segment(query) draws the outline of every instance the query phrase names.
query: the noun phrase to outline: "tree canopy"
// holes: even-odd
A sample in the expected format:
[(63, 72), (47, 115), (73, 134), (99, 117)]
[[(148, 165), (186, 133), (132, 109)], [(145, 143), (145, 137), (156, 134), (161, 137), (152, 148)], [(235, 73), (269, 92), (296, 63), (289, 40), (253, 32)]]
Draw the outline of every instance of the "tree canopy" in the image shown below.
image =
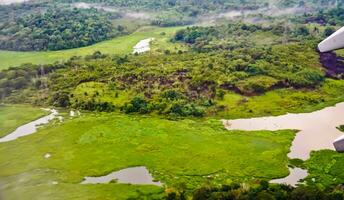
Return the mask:
[(119, 34), (120, 30), (114, 29), (107, 15), (99, 13), (94, 9), (49, 9), (42, 14), (38, 13), (30, 14), (2, 24), (0, 28), (0, 49), (11, 50), (29, 51), (34, 50), (59, 50), (80, 47), (90, 45), (107, 39), (112, 37), (116, 34)]

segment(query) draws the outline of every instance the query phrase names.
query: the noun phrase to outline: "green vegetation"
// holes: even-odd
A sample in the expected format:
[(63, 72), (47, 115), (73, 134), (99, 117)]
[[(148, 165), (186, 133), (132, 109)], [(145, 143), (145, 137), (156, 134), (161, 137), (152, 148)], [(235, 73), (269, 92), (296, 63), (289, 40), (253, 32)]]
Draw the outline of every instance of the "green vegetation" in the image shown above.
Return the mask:
[[(249, 186), (237, 184), (235, 183), (230, 185), (214, 186), (207, 186), (196, 189), (193, 193), (193, 200), (210, 200), (214, 199), (221, 200), (231, 199), (236, 200), (240, 200), (244, 199), (251, 200), (265, 200), (269, 199), (292, 200), (299, 200), (322, 199), (331, 200), (342, 199), (344, 192), (340, 189), (340, 185), (336, 188), (328, 188), (324, 190), (318, 187), (310, 186), (300, 186), (296, 188), (290, 187), (292, 186), (271, 184), (265, 181), (260, 182)], [(180, 192), (178, 193), (174, 192), (169, 194), (170, 197), (175, 196), (181, 197)]]
[[(80, 0), (59, 0), (53, 2), (0, 6), (0, 28), (0, 38), (21, 50), (52, 50), (86, 46), (68, 50), (33, 52), (0, 51), (0, 103), (6, 103), (0, 109), (0, 137), (6, 135), (20, 125), (43, 115), (44, 111), (28, 106), (9, 104), (23, 104), (58, 108), (64, 117), (63, 121), (53, 120), (34, 134), (12, 141), (0, 144), (0, 198), (14, 199), (180, 199), (210, 200), (217, 199), (293, 199), (298, 200), (321, 199), (337, 200), (343, 198), (343, 155), (331, 150), (312, 152), (310, 160), (289, 159), (287, 155), (296, 131), (292, 130), (270, 131), (227, 131), (219, 120), (277, 115), (293, 112), (310, 112), (344, 101), (344, 82), (336, 71), (331, 72), (320, 63), (316, 45), (326, 36), (330, 35), (341, 23), (342, 3), (335, 9), (325, 10), (336, 1), (280, 1), (262, 0), (254, 1), (230, 0), (208, 1), (180, 0), (86, 0), (93, 9), (70, 9)], [(156, 181), (164, 182), (164, 187), (141, 185), (118, 184), (115, 180), (108, 184), (80, 184), (85, 176), (102, 176), (118, 170), (135, 166), (146, 166)], [(271, 179), (285, 177), (289, 172), (287, 167), (300, 167), (308, 170), (309, 175), (305, 180), (306, 185), (295, 187), (267, 183)], [(305, 8), (322, 10), (311, 15), (275, 17), (256, 14), (257, 9), (269, 7), (301, 9)], [(239, 22), (225, 20), (220, 23), (216, 17), (235, 8), (253, 12)], [(153, 38), (150, 53), (132, 54), (134, 45), (146, 38)], [(167, 26), (186, 25), (205, 18), (216, 20), (216, 25), (160, 28)], [(81, 110), (81, 115), (70, 117), (65, 110)], [(103, 42), (108, 38), (132, 32)], [(151, 23), (159, 27), (145, 26)], [(337, 51), (339, 55), (344, 55), (343, 51)]]
[[(190, 45), (193, 50), (201, 52), (219, 50), (219, 49), (226, 50), (234, 50), (240, 48), (246, 47), (269, 46), (276, 44), (281, 42), (283, 38), (283, 28), (278, 25), (274, 26), (264, 27), (260, 25), (254, 25), (239, 23), (229, 23), (229, 24), (218, 26), (207, 26), (209, 27), (195, 26), (189, 27), (185, 29), (179, 30), (176, 34), (174, 38), (175, 41), (181, 41)], [(263, 39), (265, 42), (260, 41)]]
[[(99, 176), (131, 166), (146, 166), (152, 174), (154, 178), (164, 183), (169, 187), (178, 187), (183, 185), (184, 189), (191, 190), (205, 183), (230, 183), (234, 181), (251, 181), (255, 178), (264, 179), (270, 179), (284, 176), (288, 174), (287, 164), (288, 160), (287, 156), (295, 131), (278, 131), (274, 132), (264, 131), (252, 132), (228, 131), (224, 129), (220, 121), (204, 120), (187, 120), (171, 121), (154, 117), (124, 115), (100, 113), (92, 113), (60, 123), (56, 121), (32, 135), (24, 137), (14, 141), (0, 144), (0, 163), (6, 163), (6, 165), (0, 165), (0, 179), (5, 182), (4, 194), (15, 199), (16, 193), (21, 195), (21, 199), (27, 199), (37, 196), (46, 197), (50, 196), (59, 199), (68, 199), (72, 197), (83, 199), (88, 193), (92, 197), (97, 196), (102, 199), (110, 198), (118, 190), (118, 199), (123, 195), (131, 195), (137, 188), (158, 190), (151, 187), (139, 186), (131, 187), (123, 186), (112, 183), (102, 186), (79, 185), (84, 176)], [(43, 157), (46, 153), (50, 153), (51, 157), (47, 159)], [(57, 181), (59, 185), (52, 185), (52, 181)], [(24, 193), (18, 193), (17, 188)]]
[(0, 105), (0, 137), (2, 137), (13, 131), (18, 127), (23, 124), (27, 123), (44, 115), (48, 113), (47, 112), (43, 110), (36, 108), (34, 108), (28, 105)]
[(272, 21), (269, 25), (259, 24), (237, 23), (227, 23), (226, 24), (211, 26), (194, 26), (179, 30), (174, 37), (174, 41), (186, 43), (191, 46), (192, 49), (199, 52), (209, 52), (219, 50), (228, 50), (232, 51), (244, 48), (256, 48), (260, 47), (271, 48), (276, 45), (282, 44), (285, 45), (291, 43), (303, 44), (302, 46), (315, 48), (318, 38), (323, 36), (325, 30), (315, 25), (313, 27), (298, 23), (292, 24), (287, 24), (278, 22), (274, 23)]
[(99, 51), (105, 54), (120, 54), (118, 55), (128, 54), (132, 52), (134, 47), (140, 40), (153, 37), (157, 40), (152, 44), (157, 44), (152, 48), (159, 50), (161, 45), (169, 47), (171, 50), (174, 45), (165, 39), (172, 36), (180, 27), (163, 28), (151, 27), (144, 27), (130, 35), (125, 36), (121, 36), (110, 40), (98, 43), (90, 46), (73, 49), (57, 51), (35, 52), (26, 52), (4, 51), (0, 51), (0, 69), (5, 69), (11, 66), (16, 66), (20, 65), (24, 63), (41, 64), (45, 64), (52, 63), (59, 61), (65, 61), (69, 59), (74, 56), (84, 56), (92, 54), (97, 51)]
[(344, 24), (344, 8), (340, 7), (337, 7), (337, 8), (326, 10), (320, 10), (319, 12), (305, 15), (305, 22), (313, 22), (318, 23), (324, 25), (329, 24), (327, 25), (339, 26), (343, 26)]
[(116, 199), (116, 200), (139, 199), (144, 199), (161, 200), (165, 195), (163, 189), (155, 186), (151, 186), (122, 184), (109, 184), (85, 185), (66, 183), (60, 183), (56, 185), (52, 184), (50, 177), (45, 177), (47, 173), (39, 174), (38, 170), (28, 174), (26, 173), (21, 175), (21, 179), (24, 177), (26, 184), (29, 178), (39, 180), (45, 184), (43, 184), (33, 181), (28, 185), (25, 186), (14, 182), (13, 177), (5, 178), (1, 177), (4, 182), (8, 183), (9, 187), (6, 191), (2, 191), (2, 196), (7, 200), (18, 200), (16, 199), (28, 200), (32, 199), (39, 200), (77, 200), (92, 199), (111, 200)]
[(75, 48), (90, 45), (110, 38), (120, 34), (124, 31), (124, 28), (120, 28), (114, 29), (108, 17), (99, 13), (94, 9), (75, 9), (71, 10), (49, 9), (43, 14), (32, 14), (15, 20), (14, 22), (10, 21), (3, 23), (0, 27), (0, 49), (7, 50), (34, 51), (41, 50), (57, 50)]
[(342, 92), (344, 88), (344, 81), (332, 80), (328, 79), (322, 86), (316, 89), (280, 89), (268, 92), (263, 95), (249, 97), (245, 97), (231, 92), (225, 93), (222, 100), (217, 100), (216, 103), (219, 107), (223, 107), (227, 108), (217, 114), (219, 115), (217, 116), (231, 119), (236, 118), (244, 118), (266, 116), (274, 116), (289, 113), (297, 113), (310, 112), (330, 106), (343, 101), (344, 99)]
[(186, 13), (183, 15), (194, 17), (201, 14), (217, 12), (221, 12), (229, 10), (238, 10), (242, 9), (253, 10), (258, 8), (262, 8), (270, 6), (275, 6), (280, 8), (293, 7), (301, 7), (306, 6), (320, 8), (324, 8), (334, 6), (336, 2), (335, 0), (322, 1), (308, 0), (281, 0), (277, 1), (273, 0), (258, 0), (254, 1), (244, 0), (227, 0), (205, 1), (181, 0), (81, 0), (58, 0), (58, 2), (78, 2), (99, 3), (103, 3), (107, 5), (111, 5), (117, 7), (123, 7), (135, 10), (166, 11), (172, 10), (172, 11), (180, 13)]
[[(343, 86), (342, 81), (325, 81), (325, 76), (320, 65), (318, 56), (314, 49), (293, 43), (282, 45), (275, 45), (270, 48), (241, 48), (230, 52), (221, 51), (201, 53), (193, 52), (166, 52), (162, 54), (153, 54), (118, 56), (107, 56), (98, 52), (84, 58), (74, 58), (65, 63), (41, 66), (29, 65), (2, 71), (0, 75), (0, 88), (3, 94), (3, 102), (18, 103), (47, 104), (64, 107), (70, 107), (78, 109), (105, 111), (121, 110), (126, 113), (138, 112), (143, 113), (149, 113), (153, 112), (173, 116), (207, 116), (219, 113), (234, 117), (245, 115), (280, 114), (291, 110), (302, 111), (312, 106), (320, 107), (335, 103), (343, 99), (343, 95), (339, 92)], [(244, 96), (253, 96), (248, 102)], [(268, 108), (267, 104), (276, 106)], [(234, 91), (237, 95), (233, 96)]]
[(11, 20), (13, 20), (13, 18), (19, 18), (30, 14), (39, 13), (47, 9), (51, 5), (45, 2), (36, 2), (38, 1), (34, 2), (20, 4), (0, 5), (0, 24), (3, 23), (5, 23)]
[(337, 127), (337, 129), (343, 132), (344, 132), (344, 125), (339, 125), (341, 126)]
[(344, 174), (342, 168), (344, 161), (344, 155), (330, 150), (322, 150), (311, 153), (311, 158), (304, 163), (308, 169), (309, 175), (306, 179), (307, 183), (313, 185), (317, 185), (324, 188), (330, 186), (342, 184), (344, 180)]

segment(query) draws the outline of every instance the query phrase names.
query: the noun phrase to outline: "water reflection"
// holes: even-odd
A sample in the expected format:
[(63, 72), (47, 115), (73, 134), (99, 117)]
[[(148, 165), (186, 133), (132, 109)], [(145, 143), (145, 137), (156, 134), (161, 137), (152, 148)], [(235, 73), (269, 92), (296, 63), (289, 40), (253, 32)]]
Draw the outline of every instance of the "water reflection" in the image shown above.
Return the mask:
[(114, 172), (111, 173), (107, 175), (98, 177), (85, 177), (85, 180), (81, 183), (84, 184), (91, 184), (104, 183), (108, 183), (114, 180), (118, 183), (138, 184), (153, 185), (161, 186), (162, 184), (159, 182), (154, 182), (152, 177), (148, 170), (143, 166), (139, 166), (141, 167), (133, 167), (124, 169)]

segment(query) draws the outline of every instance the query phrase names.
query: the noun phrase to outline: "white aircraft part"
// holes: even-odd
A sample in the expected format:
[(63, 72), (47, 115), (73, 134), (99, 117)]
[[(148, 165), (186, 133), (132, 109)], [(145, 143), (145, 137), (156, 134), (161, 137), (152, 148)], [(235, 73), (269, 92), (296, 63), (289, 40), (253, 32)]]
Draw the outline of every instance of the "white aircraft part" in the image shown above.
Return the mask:
[(334, 146), (337, 152), (344, 152), (344, 136), (340, 136), (342, 137), (337, 138), (333, 143)]
[(343, 27), (337, 31), (327, 38), (321, 42), (318, 46), (319, 51), (322, 52), (326, 52), (338, 49), (344, 48), (344, 27)]

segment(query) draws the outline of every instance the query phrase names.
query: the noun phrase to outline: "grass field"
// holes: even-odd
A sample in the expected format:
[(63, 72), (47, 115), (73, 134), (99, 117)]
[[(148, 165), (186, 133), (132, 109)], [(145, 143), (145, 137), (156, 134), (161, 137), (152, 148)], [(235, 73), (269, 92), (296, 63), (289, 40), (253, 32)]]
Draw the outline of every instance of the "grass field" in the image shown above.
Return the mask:
[(306, 161), (304, 165), (307, 168), (310, 175), (305, 180), (310, 184), (315, 184), (322, 187), (327, 187), (333, 185), (339, 185), (343, 183), (344, 179), (344, 173), (342, 167), (344, 163), (344, 154), (329, 150), (323, 150), (321, 151), (312, 152), (310, 159)]
[(27, 123), (47, 114), (47, 112), (41, 109), (32, 107), (27, 105), (0, 105), (0, 137), (2, 137), (13, 131), (19, 126), (23, 124)]
[(73, 56), (82, 56), (89, 55), (95, 52), (95, 51), (99, 51), (105, 54), (128, 54), (132, 52), (134, 47), (140, 40), (151, 37), (155, 38), (152, 48), (154, 50), (161, 51), (161, 49), (174, 49), (176, 45), (169, 42), (169, 38), (174, 34), (176, 30), (183, 28), (181, 27), (160, 28), (158, 27), (143, 27), (138, 30), (132, 34), (115, 38), (114, 39), (98, 43), (97, 44), (85, 47), (73, 49), (57, 51), (37, 52), (26, 52), (4, 51), (0, 51), (0, 70), (5, 69), (11, 66), (17, 66), (24, 63), (42, 64), (53, 63), (57, 61), (61, 61), (66, 60)]
[[(230, 183), (237, 180), (244, 181), (250, 181), (255, 178), (264, 179), (270, 179), (284, 176), (288, 174), (287, 164), (288, 160), (287, 155), (295, 131), (280, 131), (274, 132), (264, 131), (254, 132), (226, 131), (218, 120), (189, 120), (171, 121), (154, 117), (122, 115), (111, 113), (93, 113), (69, 120), (61, 124), (57, 122), (51, 124), (37, 133), (11, 142), (0, 144), (0, 177), (4, 199), (69, 199), (121, 199), (138, 196), (143, 194), (160, 196), (163, 189), (156, 186), (132, 186), (113, 183), (101, 185), (81, 185), (84, 176), (95, 176), (104, 175), (116, 170), (132, 166), (146, 166), (156, 179), (164, 183), (169, 187), (183, 187), (187, 189), (191, 189), (206, 183)], [(48, 160), (43, 157), (46, 153), (52, 154)], [(59, 183), (54, 185), (54, 180)]]

